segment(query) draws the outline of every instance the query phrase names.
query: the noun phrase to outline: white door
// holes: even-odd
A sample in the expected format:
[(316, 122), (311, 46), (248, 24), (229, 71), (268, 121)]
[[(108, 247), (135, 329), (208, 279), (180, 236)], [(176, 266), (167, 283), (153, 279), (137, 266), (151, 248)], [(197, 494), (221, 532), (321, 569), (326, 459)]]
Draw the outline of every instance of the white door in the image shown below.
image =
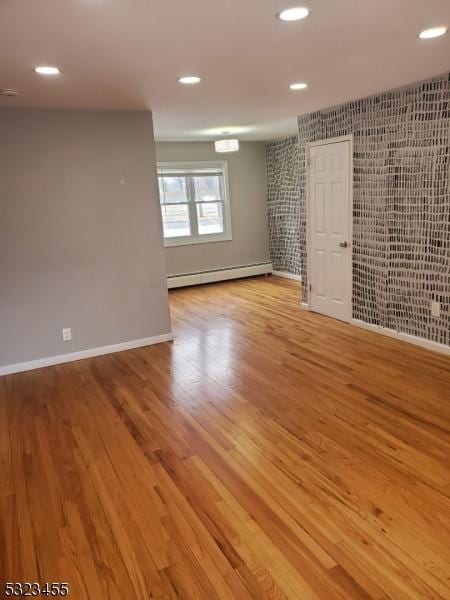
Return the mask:
[(348, 322), (351, 317), (352, 255), (350, 244), (350, 221), (351, 217), (350, 168), (351, 162), (350, 157), (351, 145), (349, 140), (310, 146), (309, 153), (309, 259), (310, 306), (311, 310)]

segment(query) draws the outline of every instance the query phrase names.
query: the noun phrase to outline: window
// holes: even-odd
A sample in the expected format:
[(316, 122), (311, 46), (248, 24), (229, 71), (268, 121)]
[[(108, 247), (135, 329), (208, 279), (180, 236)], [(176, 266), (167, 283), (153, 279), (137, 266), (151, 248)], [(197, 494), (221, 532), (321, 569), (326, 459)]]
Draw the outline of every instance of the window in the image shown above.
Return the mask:
[(158, 163), (158, 178), (161, 210), (164, 232), (165, 246), (184, 245), (208, 242), (231, 240), (231, 221), (228, 190), (227, 169), (227, 162), (200, 162), (198, 163)]

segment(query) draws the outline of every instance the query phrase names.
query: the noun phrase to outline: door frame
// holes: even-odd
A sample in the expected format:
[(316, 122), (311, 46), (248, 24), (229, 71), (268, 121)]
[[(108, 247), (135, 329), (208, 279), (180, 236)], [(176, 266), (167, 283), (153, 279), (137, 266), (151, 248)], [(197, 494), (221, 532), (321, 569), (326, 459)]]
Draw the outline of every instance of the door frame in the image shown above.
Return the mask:
[[(350, 203), (350, 216), (349, 241), (351, 254), (350, 259), (350, 272), (345, 285), (347, 289), (349, 300), (349, 308), (346, 322), (351, 323), (353, 315), (353, 227), (354, 215), (353, 210), (354, 206), (353, 197), (354, 176), (353, 155), (354, 136), (348, 135), (330, 138), (306, 143), (305, 148), (306, 184), (306, 246), (307, 280), (308, 288), (311, 286), (310, 276), (311, 270), (311, 238), (310, 215), (311, 211), (310, 206), (311, 201), (310, 188), (310, 149), (313, 147), (342, 142), (349, 142), (349, 150), (350, 154), (349, 161), (349, 181)], [(310, 290), (308, 289), (308, 303), (302, 302), (302, 307), (308, 310), (311, 310)]]

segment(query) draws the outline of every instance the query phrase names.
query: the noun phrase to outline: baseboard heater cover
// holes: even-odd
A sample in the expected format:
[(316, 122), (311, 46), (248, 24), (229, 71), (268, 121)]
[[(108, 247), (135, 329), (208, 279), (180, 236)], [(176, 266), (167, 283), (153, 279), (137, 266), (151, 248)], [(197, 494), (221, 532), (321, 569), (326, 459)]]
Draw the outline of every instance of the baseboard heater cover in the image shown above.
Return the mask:
[(169, 289), (222, 281), (265, 274), (269, 274), (273, 272), (273, 264), (270, 262), (220, 269), (169, 276), (167, 279)]

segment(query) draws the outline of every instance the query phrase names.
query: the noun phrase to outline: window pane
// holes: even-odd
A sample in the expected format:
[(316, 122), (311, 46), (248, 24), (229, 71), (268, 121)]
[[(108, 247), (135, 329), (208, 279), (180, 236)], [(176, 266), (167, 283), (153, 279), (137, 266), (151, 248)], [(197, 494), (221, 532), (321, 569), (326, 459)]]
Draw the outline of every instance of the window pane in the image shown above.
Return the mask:
[(221, 233), (224, 231), (223, 218), (223, 204), (218, 202), (216, 203), (201, 203), (197, 204), (198, 231), (200, 235), (209, 234)]
[(202, 175), (193, 177), (195, 189), (195, 200), (198, 202), (209, 202), (220, 201), (222, 200), (221, 191), (221, 175)]
[(161, 207), (164, 230), (164, 238), (171, 238), (191, 235), (188, 206), (179, 204), (169, 204), (167, 205), (162, 205)]
[(186, 191), (186, 181), (185, 177), (181, 176), (169, 177), (171, 176), (159, 176), (160, 200), (161, 204), (184, 203), (188, 202)]
[(159, 188), (160, 204), (164, 204), (164, 189), (163, 178), (159, 176), (158, 179)]

